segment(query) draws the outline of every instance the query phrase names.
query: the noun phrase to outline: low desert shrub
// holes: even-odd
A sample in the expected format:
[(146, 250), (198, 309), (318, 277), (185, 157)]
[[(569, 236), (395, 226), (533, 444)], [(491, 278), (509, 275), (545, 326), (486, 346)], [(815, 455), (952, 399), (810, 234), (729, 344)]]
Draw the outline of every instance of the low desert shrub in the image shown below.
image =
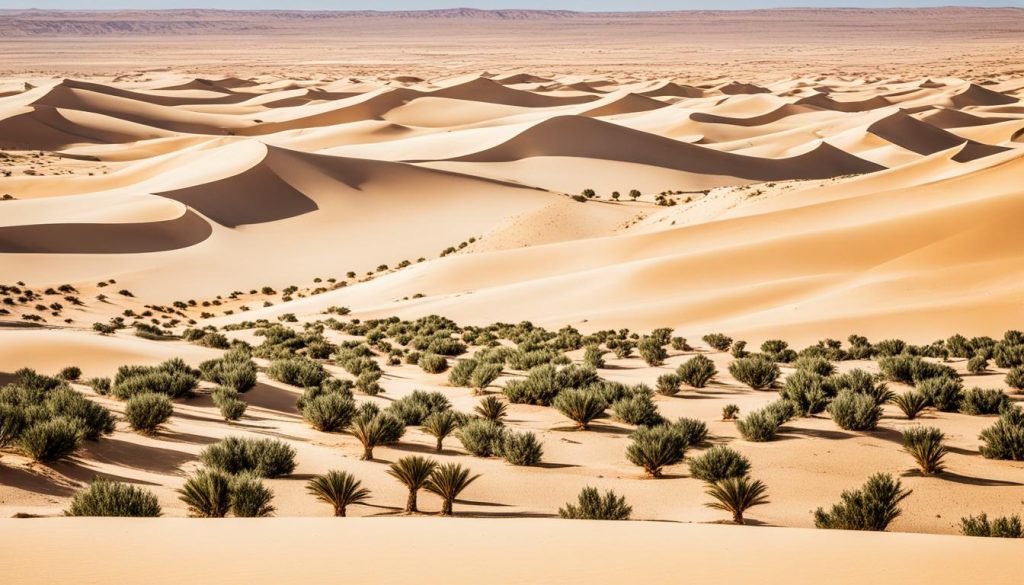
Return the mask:
[(965, 536), (1008, 538), (1024, 538), (1024, 525), (1018, 515), (1007, 517), (999, 517), (989, 520), (987, 514), (983, 513), (977, 516), (970, 516), (961, 518), (960, 525), (960, 533)]
[(585, 366), (595, 369), (600, 369), (606, 366), (603, 356), (606, 352), (597, 345), (587, 345), (584, 351), (583, 361)]
[(1024, 390), (1024, 366), (1019, 366), (1009, 370), (1006, 376), (1005, 381), (1008, 386), (1017, 390), (1020, 391)]
[(607, 402), (597, 393), (588, 389), (570, 389), (562, 392), (554, 399), (553, 406), (566, 417), (575, 422), (579, 429), (587, 430), (591, 421), (603, 415), (604, 411), (608, 406)]
[(835, 422), (842, 428), (846, 430), (858, 431), (871, 430), (875, 429), (882, 414), (882, 408), (876, 404), (872, 397), (847, 390), (843, 390), (830, 404), (827, 409)]
[(69, 366), (60, 370), (56, 377), (66, 381), (75, 381), (79, 380), (82, 374), (82, 370), (78, 367), (74, 366)]
[(652, 367), (661, 365), (668, 358), (668, 354), (660, 340), (650, 337), (645, 337), (638, 342), (637, 347), (638, 352), (647, 365)]
[(51, 417), (63, 417), (77, 421), (82, 425), (85, 440), (98, 440), (101, 436), (113, 433), (115, 426), (115, 417), (108, 409), (84, 396), (66, 385), (62, 385), (47, 393), (42, 401), (42, 406)]
[(586, 487), (580, 493), (576, 503), (568, 503), (563, 507), (559, 509), (559, 516), (564, 519), (605, 520), (628, 520), (632, 512), (632, 507), (627, 504), (625, 498), (617, 495), (610, 490), (603, 495), (594, 487)]
[(979, 436), (982, 442), (980, 451), (984, 458), (1019, 461), (1024, 460), (1024, 410), (1017, 406), (1006, 409), (1001, 413), (999, 419), (991, 426), (982, 430)]
[(691, 476), (706, 482), (716, 482), (731, 477), (741, 477), (747, 475), (750, 469), (749, 460), (733, 449), (724, 445), (717, 445), (707, 450), (699, 456), (688, 459)]
[(239, 398), (228, 398), (223, 400), (217, 405), (221, 415), (225, 421), (237, 421), (243, 416), (247, 409), (249, 403)]
[(820, 357), (805, 356), (797, 359), (793, 364), (797, 371), (804, 371), (814, 373), (825, 377), (833, 375), (835, 371), (834, 365), (827, 359)]
[(901, 513), (899, 505), (912, 491), (903, 489), (900, 481), (887, 474), (875, 474), (860, 489), (843, 492), (839, 503), (833, 505), (829, 511), (819, 508), (814, 514), (815, 526), (819, 528), (870, 531), (884, 531)]
[(261, 477), (268, 478), (280, 477), (290, 474), (295, 468), (295, 450), (284, 442), (276, 439), (257, 439), (237, 437), (228, 437), (207, 447), (200, 452), (199, 459), (210, 468), (219, 469), (230, 474), (252, 472)]
[(198, 385), (199, 379), (198, 373), (194, 371), (180, 358), (174, 358), (154, 367), (142, 366), (121, 366), (117, 371), (110, 394), (118, 399), (125, 400), (136, 394), (149, 392), (165, 394), (171, 398), (179, 398), (191, 396)]
[(267, 369), (267, 375), (277, 381), (299, 387), (310, 387), (319, 386), (330, 376), (320, 363), (304, 357), (292, 357), (272, 361)]
[(20, 450), (35, 461), (44, 462), (52, 462), (68, 457), (80, 447), (85, 436), (85, 429), (78, 419), (71, 419), (58, 417), (28, 425), (18, 436), (17, 443)]
[(697, 388), (704, 388), (711, 379), (717, 374), (717, 370), (713, 361), (705, 356), (698, 355), (691, 358), (678, 366), (676, 373), (683, 382), (692, 387)]
[(917, 388), (926, 398), (930, 406), (944, 412), (959, 412), (963, 397), (963, 388), (961, 380), (947, 377), (936, 377), (923, 380), (917, 384)]
[(739, 406), (735, 404), (728, 404), (723, 407), (722, 412), (722, 417), (723, 421), (731, 421), (737, 419), (740, 411)]
[(676, 373), (666, 373), (659, 376), (656, 383), (656, 391), (660, 394), (666, 396), (674, 396), (679, 393), (682, 380)]
[(810, 416), (823, 412), (828, 404), (830, 396), (833, 395), (833, 388), (829, 379), (811, 370), (798, 370), (787, 378), (780, 391), (780, 395), (793, 403), (798, 413), (802, 416)]
[(985, 372), (989, 365), (988, 359), (981, 355), (976, 355), (970, 358), (967, 363), (967, 371), (973, 375), (979, 375)]
[(263, 482), (259, 476), (251, 473), (242, 473), (232, 478), (230, 489), (230, 511), (236, 517), (252, 518), (270, 516), (276, 510), (272, 504), (273, 492)]
[(145, 433), (152, 433), (173, 415), (173, 406), (169, 398), (165, 395), (148, 392), (134, 395), (128, 399), (125, 409), (125, 416), (133, 430)]
[(642, 393), (637, 393), (630, 396), (622, 398), (612, 403), (611, 407), (616, 419), (627, 424), (638, 425), (656, 425), (664, 421), (650, 395)]
[(708, 435), (708, 430), (707, 426), (704, 422), (694, 418), (683, 417), (672, 423), (672, 427), (681, 435), (688, 446), (695, 446), (704, 442)]
[(626, 456), (630, 462), (642, 468), (651, 477), (657, 478), (661, 476), (663, 468), (683, 461), (687, 445), (685, 439), (678, 430), (668, 425), (659, 425), (652, 427), (642, 426), (636, 429), (631, 435), (632, 443), (627, 447)]
[(876, 381), (873, 375), (863, 369), (854, 369), (842, 374), (830, 376), (829, 380), (834, 395), (844, 390), (849, 390), (859, 394), (863, 394), (871, 396), (879, 406), (892, 400), (895, 395), (884, 382)]
[(499, 440), (497, 452), (505, 461), (513, 465), (522, 466), (535, 466), (541, 462), (543, 455), (543, 448), (541, 443), (533, 432), (517, 432), (509, 431), (502, 434)]
[(939, 473), (944, 469), (943, 460), (947, 450), (943, 443), (944, 435), (938, 428), (917, 426), (905, 429), (902, 433), (902, 443), (905, 450), (913, 456), (923, 474), (928, 475)]
[(1002, 390), (997, 388), (993, 389), (972, 388), (963, 394), (963, 398), (961, 402), (960, 409), (961, 413), (972, 415), (990, 415), (999, 413), (1011, 404), (1009, 398)]
[(257, 382), (257, 370), (256, 365), (250, 357), (248, 351), (241, 348), (227, 352), (222, 358), (202, 362), (199, 367), (203, 379), (213, 382), (219, 385), (229, 387), (243, 393), (253, 388)]
[(774, 440), (781, 425), (774, 413), (765, 409), (750, 411), (744, 418), (737, 420), (736, 425), (743, 438), (748, 441), (755, 442), (765, 442)]
[(94, 517), (160, 517), (162, 510), (156, 496), (151, 491), (129, 484), (99, 479), (90, 484), (87, 488), (74, 495), (68, 508), (65, 512), (65, 516)]
[(707, 345), (716, 350), (721, 352), (728, 351), (733, 342), (732, 338), (720, 333), (711, 333), (713, 334), (708, 334), (702, 337), (702, 339)]
[(729, 372), (736, 380), (747, 385), (753, 389), (758, 390), (769, 388), (774, 384), (781, 374), (780, 369), (775, 363), (761, 357), (753, 356), (733, 361), (729, 366)]
[(182, 488), (178, 490), (180, 500), (187, 506), (190, 516), (205, 518), (224, 518), (231, 509), (231, 476), (219, 469), (203, 469), (188, 478)]
[(457, 432), (457, 436), (465, 449), (471, 454), (478, 457), (489, 457), (495, 454), (500, 447), (500, 442), (504, 434), (504, 428), (496, 423), (482, 419), (467, 421)]
[(418, 364), (421, 368), (424, 371), (431, 374), (440, 374), (447, 370), (448, 366), (447, 360), (444, 356), (430, 353), (424, 353), (420, 358)]
[(340, 432), (346, 429), (352, 421), (356, 414), (356, 405), (354, 401), (340, 393), (328, 393), (305, 401), (301, 410), (302, 417), (315, 429), (322, 432)]

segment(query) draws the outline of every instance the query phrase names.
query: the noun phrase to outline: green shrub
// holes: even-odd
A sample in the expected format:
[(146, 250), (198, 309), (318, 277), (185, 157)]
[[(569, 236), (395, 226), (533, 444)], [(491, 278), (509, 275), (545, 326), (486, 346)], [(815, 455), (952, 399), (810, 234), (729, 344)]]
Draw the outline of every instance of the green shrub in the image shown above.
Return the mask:
[(900, 502), (910, 495), (912, 491), (902, 489), (901, 482), (887, 474), (876, 474), (869, 479), (862, 488), (843, 492), (839, 503), (833, 505), (827, 513), (822, 507), (814, 513), (815, 526), (819, 528), (870, 531), (884, 531), (901, 513), (899, 506)]
[(984, 458), (1019, 461), (1024, 460), (1024, 411), (1018, 406), (1014, 406), (1003, 411), (997, 421), (991, 426), (981, 431), (980, 436), (982, 443), (980, 451)]
[(126, 400), (134, 395), (149, 392), (166, 394), (171, 398), (179, 398), (191, 396), (198, 385), (199, 377), (181, 358), (174, 358), (154, 367), (140, 366), (121, 366), (116, 373), (113, 385), (110, 392), (115, 398)]
[(606, 366), (603, 356), (606, 352), (600, 349), (599, 345), (589, 345), (585, 348), (583, 360), (585, 366), (595, 369), (600, 369)]
[(834, 394), (830, 380), (813, 371), (799, 369), (787, 378), (780, 392), (781, 396), (793, 403), (798, 413), (803, 416), (809, 416), (823, 412), (828, 404), (830, 396)]
[(360, 441), (364, 448), (361, 460), (373, 460), (373, 450), (376, 446), (395, 443), (404, 435), (405, 429), (404, 423), (392, 414), (384, 412), (375, 413), (371, 412), (358, 414), (350, 426), (350, 432)]
[(834, 374), (835, 368), (831, 362), (825, 358), (805, 356), (797, 359), (793, 364), (797, 371), (804, 371), (813, 373), (826, 377)]
[(612, 403), (611, 408), (616, 418), (623, 423), (634, 425), (656, 425), (664, 421), (650, 395), (642, 393), (637, 393), (630, 396), (622, 398)]
[(961, 380), (947, 377), (937, 377), (923, 380), (917, 385), (917, 389), (926, 397), (930, 406), (944, 412), (958, 412), (963, 399), (963, 389)]
[(1020, 366), (1011, 369), (1007, 374), (1005, 380), (1006, 384), (1010, 387), (1020, 391), (1024, 390), (1024, 367)]
[(874, 430), (882, 414), (882, 410), (870, 396), (855, 393), (845, 389), (830, 403), (827, 410), (837, 424), (843, 429), (855, 431)]
[(574, 421), (579, 429), (588, 430), (590, 422), (600, 417), (608, 406), (606, 401), (594, 391), (587, 389), (570, 389), (562, 392), (555, 398), (553, 405), (557, 410), (569, 419)]
[(541, 462), (543, 454), (542, 444), (533, 432), (514, 432), (510, 431), (504, 433), (499, 440), (497, 451), (505, 461), (513, 465), (522, 466), (535, 466)]
[(200, 364), (199, 369), (202, 374), (203, 379), (210, 381), (222, 386), (233, 388), (239, 392), (243, 393), (253, 388), (257, 382), (257, 370), (256, 365), (249, 356), (248, 352), (243, 349), (228, 351), (222, 358), (206, 361)]
[(424, 353), (420, 358), (418, 364), (421, 368), (424, 371), (431, 374), (440, 374), (447, 370), (448, 366), (447, 360), (444, 356), (430, 353)]
[(481, 393), (496, 380), (501, 374), (503, 370), (502, 366), (498, 364), (485, 363), (478, 366), (473, 372), (470, 381), (470, 386), (474, 388), (477, 393)]
[(200, 452), (199, 458), (206, 466), (233, 474), (252, 472), (261, 477), (274, 478), (290, 474), (295, 469), (295, 450), (284, 442), (274, 439), (257, 439), (237, 437), (228, 437), (207, 447)]
[(24, 429), (29, 423), (28, 418), (22, 407), (0, 401), (0, 449), (5, 448), (15, 443)]
[(682, 380), (676, 373), (667, 373), (659, 376), (656, 383), (656, 389), (659, 394), (667, 396), (674, 396), (679, 393)]
[(272, 504), (273, 492), (265, 486), (260, 477), (251, 473), (242, 473), (232, 478), (231, 483), (230, 505), (231, 513), (236, 517), (252, 518), (271, 516), (276, 509)]
[(307, 484), (307, 492), (313, 495), (320, 501), (330, 504), (333, 508), (335, 517), (345, 517), (347, 513), (347, 507), (351, 505), (365, 503), (369, 498), (371, 492), (362, 486), (361, 482), (347, 472), (343, 471), (331, 470), (324, 475), (313, 477)]
[(346, 429), (352, 421), (356, 414), (356, 405), (354, 401), (340, 393), (329, 393), (305, 401), (301, 411), (303, 418), (315, 429), (322, 432), (340, 432)]
[(874, 346), (874, 353), (879, 356), (886, 357), (897, 356), (903, 353), (907, 346), (904, 341), (897, 339), (890, 339), (877, 342)]
[(129, 484), (98, 479), (73, 496), (69, 507), (65, 512), (65, 516), (92, 517), (158, 517), (163, 513), (156, 497), (151, 491)]
[(82, 371), (79, 367), (73, 366), (69, 366), (64, 368), (58, 373), (57, 377), (63, 380), (70, 381), (75, 381), (79, 379), (82, 375)]
[(165, 395), (153, 393), (143, 393), (134, 395), (128, 399), (125, 409), (125, 416), (133, 430), (145, 433), (155, 432), (158, 427), (169, 419), (173, 413), (173, 406), (169, 398)]
[(638, 342), (637, 347), (638, 352), (647, 365), (654, 367), (663, 364), (664, 360), (668, 358), (668, 353), (658, 339), (651, 337), (645, 337)]
[(530, 369), (525, 380), (509, 380), (504, 387), (504, 392), (510, 403), (525, 404), (550, 405), (557, 395), (564, 390), (582, 388), (598, 382), (599, 378), (593, 369), (579, 367), (571, 365), (560, 368), (547, 364)]
[(778, 433), (781, 424), (774, 413), (766, 409), (750, 411), (743, 419), (740, 419), (736, 421), (737, 428), (745, 440), (753, 442), (767, 442), (775, 439)]
[(944, 469), (943, 460), (947, 450), (943, 443), (944, 435), (938, 428), (916, 426), (905, 429), (902, 433), (902, 441), (904, 449), (914, 457), (923, 474), (928, 475), (939, 473)]
[(1024, 538), (1024, 526), (1019, 516), (1015, 515), (1008, 517), (999, 517), (990, 521), (985, 513), (976, 516), (961, 517), (960, 526), (960, 533), (965, 536), (1009, 538)]
[(779, 399), (768, 404), (763, 409), (766, 413), (773, 417), (780, 426), (796, 417), (797, 414), (796, 409), (792, 402), (784, 399)]
[(182, 488), (178, 490), (180, 500), (187, 506), (190, 516), (205, 518), (224, 518), (230, 510), (231, 504), (231, 477), (222, 471), (215, 469), (203, 469), (188, 478)]
[(559, 516), (564, 519), (603, 520), (628, 520), (632, 512), (632, 507), (627, 504), (624, 497), (617, 496), (614, 491), (609, 490), (602, 496), (596, 488), (586, 487), (581, 491), (575, 504), (571, 502), (559, 509)]
[(705, 334), (702, 339), (707, 345), (716, 350), (724, 352), (728, 350), (732, 344), (733, 340), (732, 338), (720, 333)]
[(682, 381), (688, 385), (695, 388), (704, 388), (711, 379), (717, 374), (717, 370), (712, 360), (702, 355), (696, 355), (678, 366), (676, 372)]
[(507, 404), (496, 396), (485, 396), (474, 408), (474, 413), (478, 416), (484, 419), (489, 420), (498, 424), (502, 424), (507, 415)]
[(76, 391), (65, 385), (55, 388), (46, 395), (42, 405), (52, 417), (61, 417), (78, 420), (82, 424), (85, 440), (97, 440), (101, 436), (113, 433), (115, 426), (115, 419), (112, 413), (106, 408), (97, 403), (90, 400)]
[(18, 446), (28, 457), (40, 462), (52, 462), (68, 457), (80, 447), (85, 435), (85, 430), (82, 424), (76, 419), (60, 417), (32, 424), (20, 433), (17, 442)]
[(697, 419), (684, 417), (677, 420), (672, 426), (681, 435), (688, 446), (694, 446), (703, 443), (706, 439), (708, 434), (708, 430), (707, 426), (704, 422)]
[(504, 434), (503, 427), (493, 422), (481, 419), (467, 421), (457, 432), (457, 436), (465, 449), (471, 454), (478, 457), (489, 457), (495, 454), (500, 447), (500, 442)]
[(111, 394), (111, 378), (91, 378), (85, 383), (89, 386), (98, 394), (104, 396)]
[(642, 468), (651, 477), (657, 478), (661, 476), (663, 468), (683, 461), (687, 445), (686, 440), (678, 430), (668, 425), (659, 425), (652, 427), (642, 426), (636, 429), (631, 435), (632, 443), (627, 447), (626, 456), (630, 462)]
[(831, 376), (829, 380), (832, 387), (833, 396), (842, 390), (849, 390), (859, 394), (863, 394), (871, 396), (879, 406), (892, 400), (896, 396), (884, 382), (877, 382), (872, 374), (860, 369), (854, 369), (842, 374)]
[(472, 374), (479, 364), (475, 359), (468, 359), (456, 363), (451, 369), (449, 373), (448, 381), (452, 386), (467, 387), (470, 385)]
[(729, 366), (729, 372), (736, 380), (747, 385), (753, 389), (758, 390), (769, 388), (775, 383), (781, 373), (778, 367), (775, 363), (761, 357), (748, 357), (733, 361)]
[(750, 466), (749, 460), (728, 446), (718, 445), (709, 449), (699, 456), (689, 459), (688, 463), (691, 475), (695, 478), (708, 482), (716, 482), (731, 477), (741, 477), (749, 474)]
[(904, 413), (908, 420), (914, 420), (928, 405), (928, 398), (920, 392), (916, 390), (912, 390), (896, 396), (893, 401), (900, 409)]
[(964, 393), (960, 409), (964, 414), (975, 415), (990, 415), (999, 413), (1011, 404), (1008, 396), (1000, 389), (989, 389), (974, 388)]
[(238, 420), (243, 416), (247, 409), (248, 404), (243, 400), (236, 398), (223, 400), (218, 406), (221, 416), (227, 421), (234, 421)]
[(967, 367), (968, 372), (974, 375), (979, 375), (983, 373), (987, 370), (989, 364), (988, 359), (981, 355), (976, 355), (968, 360)]
[(304, 357), (293, 357), (273, 360), (267, 369), (267, 375), (277, 381), (287, 384), (300, 387), (308, 387), (319, 386), (330, 376), (320, 363)]
[(918, 356), (904, 355), (885, 357), (878, 360), (879, 368), (886, 379), (907, 384), (917, 385), (926, 380), (939, 377), (958, 378), (954, 368), (940, 364), (929, 362)]
[(744, 514), (748, 508), (769, 503), (767, 496), (767, 487), (759, 480), (753, 480), (745, 476), (732, 476), (709, 484), (705, 493), (716, 501), (705, 504), (707, 507), (729, 512), (735, 524), (744, 525)]
[(793, 361), (798, 358), (796, 352), (788, 347), (788, 343), (782, 340), (768, 340), (761, 344), (761, 350), (765, 358), (773, 362), (788, 363)]
[(723, 407), (722, 412), (722, 418), (724, 421), (737, 420), (740, 410), (737, 404), (728, 404)]

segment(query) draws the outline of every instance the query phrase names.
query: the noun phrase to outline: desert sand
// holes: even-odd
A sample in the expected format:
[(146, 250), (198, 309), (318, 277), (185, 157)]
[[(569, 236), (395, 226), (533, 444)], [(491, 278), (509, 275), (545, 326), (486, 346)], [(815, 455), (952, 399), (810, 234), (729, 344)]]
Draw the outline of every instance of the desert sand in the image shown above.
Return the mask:
[[(14, 582), (124, 582), (143, 573), (150, 582), (180, 583), (218, 572), (218, 583), (314, 579), (340, 562), (357, 581), (406, 581), (415, 562), (451, 561), (450, 583), (479, 582), (493, 558), (535, 558), (534, 563), (501, 563), (499, 582), (617, 582), (640, 575), (650, 582), (728, 581), (755, 570), (765, 583), (840, 582), (1007, 583), (1021, 580), (1013, 542), (955, 536), (962, 516), (1022, 514), (1024, 464), (981, 458), (979, 433), (997, 417), (932, 411), (911, 422), (889, 403), (875, 432), (844, 431), (825, 413), (788, 422), (776, 442), (750, 443), (720, 414), (727, 403), (749, 413), (778, 398), (778, 392), (750, 390), (727, 372), (733, 357), (702, 344), (701, 335), (721, 331), (756, 348), (766, 339), (783, 338), (794, 348), (852, 334), (924, 344), (956, 334), (999, 337), (1024, 323), (1024, 69), (1020, 69), (1022, 10), (912, 10), (596, 15), (533, 12), (277, 16), (254, 13), (0, 13), (0, 177), (0, 284), (18, 288), (0, 308), (0, 386), (25, 366), (49, 376), (72, 364), (87, 378), (113, 376), (121, 364), (153, 365), (178, 356), (194, 367), (224, 352), (183, 341), (140, 339), (131, 328), (100, 336), (92, 326), (126, 314), (179, 334), (188, 327), (226, 327), (228, 339), (260, 344), (247, 322), (266, 319), (300, 330), (337, 306), (353, 311), (341, 320), (442, 315), (464, 326), (528, 320), (551, 330), (672, 329), (692, 344), (656, 366), (607, 354), (604, 380), (649, 385), (698, 353), (713, 359), (720, 373), (708, 387), (654, 399), (664, 417), (704, 420), (711, 438), (687, 457), (720, 443), (740, 450), (769, 489), (770, 502), (748, 512), (751, 527), (728, 527), (684, 462), (652, 481), (624, 457), (633, 426), (607, 418), (581, 433), (553, 407), (511, 404), (508, 428), (535, 433), (544, 445), (544, 464), (527, 468), (469, 455), (453, 436), (436, 455), (432, 438), (416, 426), (365, 462), (354, 436), (312, 430), (295, 406), (303, 390), (260, 373), (242, 420), (225, 423), (204, 384), (155, 435), (133, 432), (126, 423), (65, 461), (40, 465), (11, 448), (0, 456), (0, 514), (45, 517), (0, 520), (0, 541)], [(281, 438), (298, 450), (295, 474), (265, 482), (275, 493), (276, 519), (191, 520), (177, 493), (205, 447), (228, 436)], [(385, 473), (388, 463), (412, 453), (463, 464), (482, 475), (455, 504), (457, 519), (397, 518), (406, 489)], [(877, 472), (892, 473), (913, 491), (887, 535), (814, 530), (813, 512)], [(97, 477), (129, 482), (154, 491), (167, 518), (152, 520), (59, 519), (73, 494)], [(386, 363), (381, 353), (383, 395), (355, 397), (384, 407), (416, 390), (441, 391), (459, 411), (471, 412), (480, 397), (414, 365)], [(371, 505), (351, 508), (352, 519), (328, 519), (331, 509), (305, 493), (305, 479), (332, 469), (350, 470), (372, 491)], [(559, 509), (585, 486), (613, 489), (633, 506), (633, 522), (592, 524), (557, 519)], [(900, 431), (919, 422), (942, 430), (950, 450), (944, 476), (923, 477), (901, 445)], [(1017, 401), (1001, 367), (970, 375), (965, 358), (950, 359), (966, 387), (998, 388)], [(126, 405), (78, 381), (72, 387), (121, 416)], [(116, 565), (97, 561), (102, 549), (148, 552)], [(159, 550), (169, 540), (181, 545), (188, 566)], [(836, 367), (880, 371), (872, 360), (847, 360)], [(254, 565), (201, 556), (216, 545), (226, 559), (255, 558)], [(66, 552), (59, 562), (39, 560), (50, 544)], [(526, 374), (507, 369), (489, 393)], [(441, 500), (424, 493), (420, 508), (434, 514)], [(323, 361), (333, 377), (353, 379), (338, 363)], [(583, 556), (607, 559), (599, 568), (578, 564)], [(333, 344), (354, 338), (328, 329)]]

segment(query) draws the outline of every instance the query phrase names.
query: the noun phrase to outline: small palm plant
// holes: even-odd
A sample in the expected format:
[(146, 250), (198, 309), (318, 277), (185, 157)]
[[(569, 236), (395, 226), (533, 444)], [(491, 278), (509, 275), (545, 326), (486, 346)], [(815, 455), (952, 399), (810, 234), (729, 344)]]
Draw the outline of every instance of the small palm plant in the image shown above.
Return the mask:
[(554, 401), (553, 406), (568, 418), (574, 421), (578, 429), (585, 430), (589, 429), (590, 422), (602, 415), (608, 406), (604, 398), (595, 392), (583, 389), (571, 389), (560, 392)]
[(744, 524), (744, 512), (751, 507), (768, 503), (767, 488), (760, 480), (753, 480), (746, 476), (734, 476), (709, 484), (705, 493), (714, 498), (714, 502), (705, 503), (706, 507), (730, 512), (733, 518), (733, 522), (740, 525)]
[(923, 474), (930, 475), (941, 473), (944, 468), (943, 460), (948, 450), (943, 443), (944, 435), (939, 429), (932, 427), (915, 426), (903, 431), (902, 436), (904, 449), (914, 457)]
[(324, 475), (316, 476), (307, 483), (307, 492), (313, 495), (319, 500), (332, 506), (334, 510), (334, 517), (345, 517), (348, 505), (361, 504), (368, 500), (371, 492), (367, 489), (362, 487), (361, 481), (345, 471), (331, 470)]
[(190, 515), (194, 517), (211, 518), (222, 518), (229, 512), (231, 505), (231, 477), (224, 472), (213, 469), (205, 469), (197, 472), (187, 479), (183, 487), (178, 490), (179, 498), (188, 508)]
[(355, 418), (350, 427), (350, 432), (362, 443), (364, 450), (361, 460), (373, 460), (373, 451), (376, 446), (396, 442), (404, 433), (404, 423), (389, 413), (378, 413), (371, 416), (359, 416)]
[(928, 405), (928, 400), (926, 396), (917, 390), (913, 390), (902, 394), (897, 395), (892, 399), (899, 409), (904, 413), (908, 420), (914, 420)]
[(417, 498), (419, 490), (424, 487), (437, 466), (436, 461), (420, 456), (407, 456), (399, 459), (390, 465), (387, 473), (399, 481), (408, 488), (409, 493), (405, 509), (407, 513), (418, 513)]
[(479, 475), (470, 475), (470, 470), (457, 463), (447, 463), (434, 468), (423, 487), (429, 492), (441, 497), (443, 501), (441, 515), (446, 516), (453, 516), (453, 502), (467, 487), (480, 477)]
[(436, 438), (436, 452), (442, 452), (443, 448), (443, 440), (458, 429), (464, 421), (463, 417), (454, 411), (449, 410), (434, 413), (428, 416), (423, 422), (422, 427), (425, 432)]
[(507, 404), (496, 396), (490, 395), (483, 398), (474, 409), (474, 413), (482, 418), (489, 420), (496, 423), (501, 424), (507, 415)]

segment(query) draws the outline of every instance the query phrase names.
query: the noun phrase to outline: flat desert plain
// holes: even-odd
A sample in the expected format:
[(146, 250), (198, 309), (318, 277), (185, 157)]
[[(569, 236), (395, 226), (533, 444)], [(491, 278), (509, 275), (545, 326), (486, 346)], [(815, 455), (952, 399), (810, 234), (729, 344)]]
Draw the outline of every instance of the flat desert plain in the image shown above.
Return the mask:
[[(1019, 541), (961, 536), (961, 518), (986, 513), (990, 519), (1024, 514), (1024, 427), (1013, 418), (1024, 380), (1024, 204), (1024, 10), (938, 9), (592, 14), (553, 12), (301, 13), (0, 11), (0, 386), (0, 563), (5, 583), (189, 582), (256, 583), (347, 578), (360, 582), (732, 582), (744, 577), (767, 583), (1014, 583), (1023, 579)], [(201, 519), (180, 493), (227, 438), (278, 441), (294, 453), (294, 467), (268, 476), (274, 518)], [(900, 482), (907, 494), (886, 533), (816, 529), (816, 516), (881, 472)], [(733, 525), (691, 463), (723, 445), (746, 458), (749, 482), (762, 481), (768, 498)], [(388, 469), (412, 455), (461, 466), (480, 476), (454, 499), (454, 518), (438, 517), (445, 499), (422, 490), (417, 514), (406, 513), (408, 489)], [(130, 484), (154, 495), (163, 519), (67, 518), (73, 499), (97, 479)], [(371, 493), (342, 517), (307, 491), (307, 482), (332, 470), (346, 471)], [(623, 497), (632, 510), (630, 523), (558, 518), (588, 485)], [(684, 456), (645, 470), (632, 450), (640, 427), (688, 430)], [(926, 474), (904, 443), (904, 432), (924, 427), (942, 434), (943, 470)], [(382, 417), (405, 424), (399, 440), (381, 440), (368, 460), (358, 422)], [(71, 450), (53, 457), (31, 430), (57, 423), (80, 428)], [(147, 429), (133, 402), (169, 395), (172, 415)], [(768, 438), (742, 430), (784, 400), (789, 410)], [(582, 430), (563, 394), (601, 402)], [(461, 426), (439, 443), (428, 416), (448, 411)], [(1013, 427), (1000, 451), (986, 429)], [(484, 446), (467, 428), (496, 433)], [(708, 381), (692, 374), (696, 363), (714, 372)]]

